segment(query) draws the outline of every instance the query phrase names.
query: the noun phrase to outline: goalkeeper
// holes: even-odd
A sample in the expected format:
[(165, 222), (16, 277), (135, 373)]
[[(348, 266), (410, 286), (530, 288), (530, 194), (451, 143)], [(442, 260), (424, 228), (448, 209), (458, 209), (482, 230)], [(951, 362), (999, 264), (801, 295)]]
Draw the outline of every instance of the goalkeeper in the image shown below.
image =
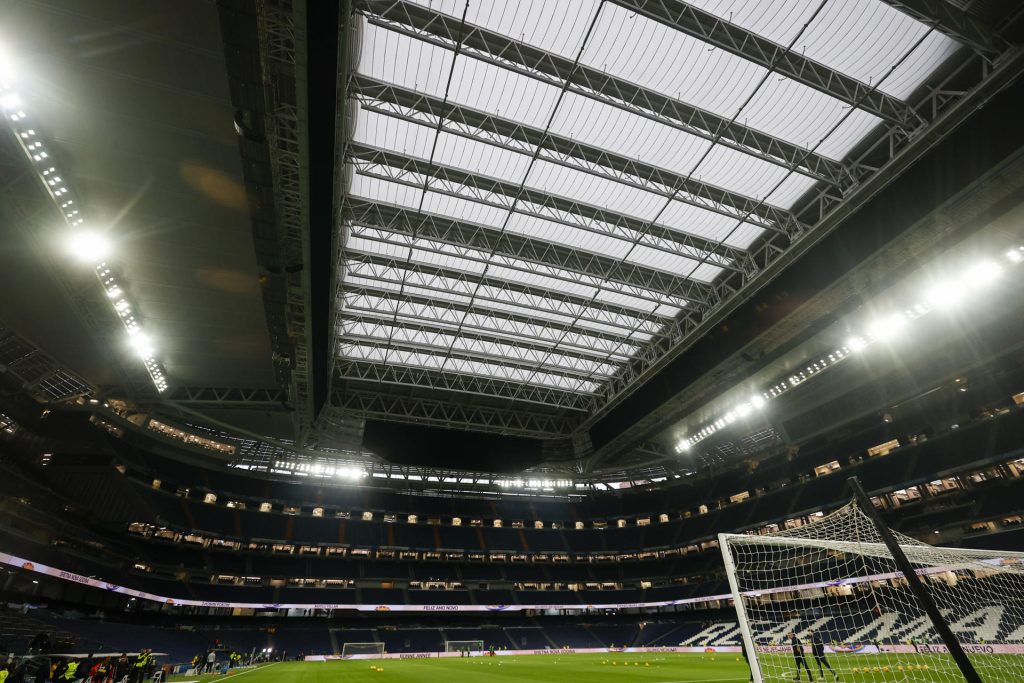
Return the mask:
[(806, 660), (802, 643), (797, 638), (794, 632), (788, 634), (796, 666), (796, 674), (794, 681), (801, 681), (801, 667), (807, 671), (808, 682), (814, 680), (808, 664)]
[(830, 665), (825, 655), (824, 644), (818, 631), (812, 631), (810, 636), (811, 648), (813, 656), (818, 667), (820, 676), (824, 679), (823, 666), (828, 669), (832, 673), (834, 678), (838, 681), (838, 676), (834, 670)]

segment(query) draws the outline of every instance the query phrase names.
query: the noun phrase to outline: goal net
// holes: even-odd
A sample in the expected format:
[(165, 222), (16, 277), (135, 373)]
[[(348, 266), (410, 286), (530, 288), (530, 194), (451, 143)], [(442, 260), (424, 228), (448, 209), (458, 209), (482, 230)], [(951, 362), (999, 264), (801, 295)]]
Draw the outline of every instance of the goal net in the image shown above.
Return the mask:
[[(803, 526), (763, 535), (719, 534), (719, 540), (736, 609), (739, 631), (755, 682), (804, 680), (862, 680), (957, 682), (965, 680), (922, 607), (913, 594), (872, 521), (854, 502), (835, 512)], [(935, 547), (893, 531), (894, 536), (982, 680), (995, 683), (1024, 680), (1024, 553)]]
[(384, 644), (377, 642), (344, 642), (341, 653), (343, 657), (350, 657), (358, 655), (369, 656), (380, 656), (384, 655)]
[(449, 641), (445, 640), (445, 652), (460, 652), (464, 651), (475, 652), (480, 652), (484, 650), (484, 644), (482, 640), (455, 640)]

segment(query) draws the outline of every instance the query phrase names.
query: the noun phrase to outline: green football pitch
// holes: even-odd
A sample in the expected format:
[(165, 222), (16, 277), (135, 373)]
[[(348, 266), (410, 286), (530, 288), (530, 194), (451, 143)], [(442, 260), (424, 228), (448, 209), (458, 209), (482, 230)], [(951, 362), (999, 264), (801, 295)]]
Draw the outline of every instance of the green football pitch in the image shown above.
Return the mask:
[[(750, 677), (745, 663), (734, 655), (650, 653), (640, 654), (610, 653), (606, 654), (578, 654), (396, 660), (362, 660), (276, 663), (225, 675), (171, 677), (171, 681), (195, 681), (213, 683), (218, 679), (244, 678), (241, 683), (502, 683), (517, 681), (536, 683), (593, 682), (695, 683), (730, 682), (742, 683)], [(961, 680), (945, 655), (930, 655), (913, 658), (914, 663), (929, 662), (928, 669), (898, 670), (892, 663), (899, 660), (891, 656), (849, 655), (830, 655), (830, 661), (843, 683), (943, 683)], [(987, 683), (1021, 683), (1022, 678), (1016, 673), (1024, 664), (1020, 657), (1008, 655), (987, 655), (983, 663), (982, 678)], [(794, 672), (789, 658), (773, 655), (765, 659), (766, 669), (776, 675), (765, 679), (773, 683), (793, 680)], [(834, 681), (827, 671), (823, 680), (815, 670), (815, 681)]]

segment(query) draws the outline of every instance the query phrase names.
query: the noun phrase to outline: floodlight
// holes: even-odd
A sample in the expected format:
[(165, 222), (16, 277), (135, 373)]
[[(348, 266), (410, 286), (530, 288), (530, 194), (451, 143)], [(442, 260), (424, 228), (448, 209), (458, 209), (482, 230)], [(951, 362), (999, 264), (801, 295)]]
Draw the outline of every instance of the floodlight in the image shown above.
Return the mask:
[(853, 352), (857, 352), (861, 350), (867, 346), (867, 342), (863, 337), (855, 336), (850, 338), (846, 341), (845, 346)]
[(924, 297), (926, 302), (932, 307), (938, 309), (954, 307), (960, 303), (964, 294), (963, 289), (957, 282), (946, 281), (933, 284), (925, 293)]
[(875, 339), (884, 340), (890, 339), (898, 335), (898, 334), (905, 325), (907, 321), (905, 317), (898, 313), (892, 313), (876, 319), (871, 322), (868, 327), (868, 332), (869, 336)]
[(151, 339), (148, 335), (140, 331), (130, 334), (129, 339), (129, 344), (136, 354), (145, 359), (150, 358), (154, 355), (155, 349)]
[(69, 247), (73, 255), (79, 260), (95, 262), (101, 260), (109, 251), (109, 241), (101, 234), (90, 231), (78, 231), (73, 234), (69, 241)]
[(1002, 272), (1002, 268), (995, 262), (988, 260), (984, 260), (968, 268), (963, 279), (963, 283), (969, 287), (981, 287), (986, 286), (998, 278)]
[(0, 107), (4, 110), (10, 110), (19, 109), (23, 103), (17, 93), (9, 92), (0, 96)]
[(750, 404), (755, 408), (760, 408), (764, 406), (767, 400), (760, 394), (754, 394), (750, 400)]
[(14, 66), (13, 61), (5, 49), (0, 44), (0, 85), (9, 84), (14, 80)]
[(1017, 247), (1006, 252), (1006, 258), (1013, 263), (1019, 263), (1024, 262), (1024, 247)]

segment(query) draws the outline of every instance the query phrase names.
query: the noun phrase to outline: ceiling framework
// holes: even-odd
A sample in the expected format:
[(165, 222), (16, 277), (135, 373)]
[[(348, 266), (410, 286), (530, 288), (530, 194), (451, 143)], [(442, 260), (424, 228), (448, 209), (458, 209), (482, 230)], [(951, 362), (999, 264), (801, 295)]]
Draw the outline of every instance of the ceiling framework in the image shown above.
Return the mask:
[(0, 326), (0, 374), (9, 374), (17, 379), (25, 392), (44, 403), (65, 403), (97, 394), (96, 388), (74, 373), (64, 367), (49, 355), (13, 331)]
[(510, 410), (500, 406), (488, 406), (472, 401), (453, 402), (447, 399), (386, 394), (371, 388), (340, 391), (332, 399), (333, 406), (345, 413), (357, 415), (365, 419), (395, 420), (438, 427), (448, 427), (456, 423), (481, 431), (489, 431), (511, 435), (545, 439), (564, 438), (576, 428), (578, 421), (571, 418), (558, 416), (551, 411), (522, 409)]
[[(375, 418), (415, 421), (412, 401), (474, 396), (513, 413), (516, 405), (546, 406), (571, 419), (580, 431), (644, 383), (706, 329), (788, 264), (962, 120), (964, 110), (996, 92), (1019, 67), (1020, 54), (974, 18), (925, 2), (808, 3), (778, 15), (750, 10), (722, 16), (679, 0), (584, 0), (574, 3), (478, 3), (461, 0), (362, 0), (355, 3), (359, 50), (350, 72), (339, 74), (349, 99), (339, 176), (344, 179), (335, 270), (333, 405), (339, 406), (355, 382), (366, 396), (413, 388), (401, 409), (378, 411)], [(447, 427), (503, 431), (503, 426), (440, 414)]]
[[(257, 24), (265, 106), (263, 121), (274, 189), (276, 259), (280, 272), (272, 274), (284, 280), (284, 301), (273, 304), (276, 308), (283, 306), (283, 327), (280, 338), (275, 340), (275, 364), (284, 370), (293, 417), (295, 437), (301, 443), (309, 432), (314, 416), (311, 382), (310, 351), (311, 336), (309, 254), (308, 172), (305, 121), (299, 107), (306, 97), (304, 68), (298, 56), (305, 52), (304, 1), (278, 0), (258, 3)], [(274, 310), (272, 316), (280, 316), (280, 311)]]

